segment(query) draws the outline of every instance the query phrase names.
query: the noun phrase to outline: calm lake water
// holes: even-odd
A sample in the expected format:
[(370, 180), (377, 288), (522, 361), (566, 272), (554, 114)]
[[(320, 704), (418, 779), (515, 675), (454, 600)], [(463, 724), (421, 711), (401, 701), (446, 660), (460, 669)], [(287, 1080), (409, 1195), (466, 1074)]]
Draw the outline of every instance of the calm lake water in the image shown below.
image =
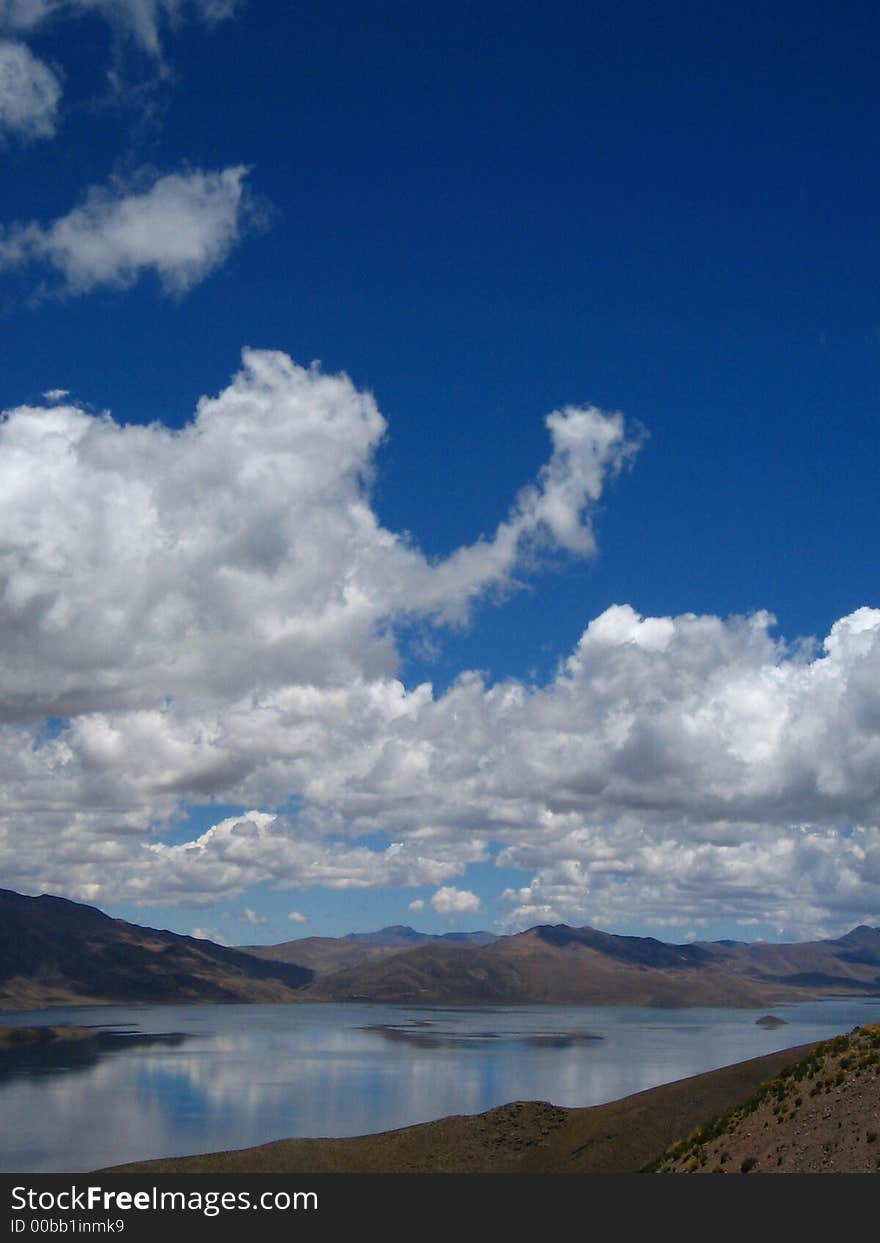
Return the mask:
[(755, 1025), (765, 1011), (706, 1009), (670, 1010), (593, 1007), (399, 1007), (367, 1005), (80, 1007), (23, 1013), (0, 1013), (0, 1024), (68, 1023), (101, 1028), (101, 1040), (0, 1054), (0, 1171), (85, 1171), (129, 1160), (243, 1147), (289, 1136), (345, 1136), (395, 1128), (455, 1113), (475, 1113), (514, 1099), (546, 1100), (563, 1106), (587, 1106), (782, 1048), (832, 1036), (861, 1023), (880, 1020), (880, 999), (840, 999), (775, 1008), (787, 1025), (770, 1030)]

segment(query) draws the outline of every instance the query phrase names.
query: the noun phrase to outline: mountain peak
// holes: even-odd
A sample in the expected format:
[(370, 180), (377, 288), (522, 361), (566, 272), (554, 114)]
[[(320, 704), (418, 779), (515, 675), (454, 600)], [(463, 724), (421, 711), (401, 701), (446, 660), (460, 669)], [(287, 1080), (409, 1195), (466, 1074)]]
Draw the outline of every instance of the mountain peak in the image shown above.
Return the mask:
[(872, 927), (866, 924), (862, 924), (855, 927), (842, 936), (836, 939), (838, 943), (863, 943), (867, 941), (875, 944), (880, 938), (880, 928)]
[(418, 944), (429, 939), (428, 934), (420, 933), (408, 925), (390, 925), (375, 932), (359, 933), (349, 933), (343, 939), (347, 941), (369, 944), (381, 944), (385, 945), (407, 943)]

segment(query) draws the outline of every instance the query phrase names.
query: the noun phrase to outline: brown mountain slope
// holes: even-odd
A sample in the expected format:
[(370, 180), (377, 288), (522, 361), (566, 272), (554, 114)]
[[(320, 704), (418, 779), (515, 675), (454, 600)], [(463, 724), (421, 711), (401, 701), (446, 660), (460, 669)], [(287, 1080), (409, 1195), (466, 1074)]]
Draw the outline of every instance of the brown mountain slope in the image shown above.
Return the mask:
[(754, 979), (708, 955), (677, 955), (678, 947), (663, 947), (670, 955), (657, 954), (658, 962), (627, 960), (575, 937), (560, 944), (555, 937), (548, 939), (541, 928), (504, 939), (489, 947), (427, 946), (316, 979), (308, 993), (316, 998), (389, 1002), (514, 1003), (550, 1003), (684, 1006), (692, 1005), (759, 1006), (804, 995), (801, 989)]
[(489, 932), (459, 933), (436, 935), (420, 933), (409, 927), (397, 925), (366, 934), (351, 934), (341, 937), (307, 937), (267, 946), (239, 946), (241, 951), (266, 960), (298, 964), (320, 974), (355, 968), (364, 963), (378, 961), (412, 949), (417, 946), (437, 943), (478, 945), (491, 943), (499, 939)]
[(792, 1064), (762, 1084), (752, 1097), (704, 1124), (666, 1150), (649, 1168), (657, 1173), (880, 1173), (880, 1024), (870, 1024), (816, 1046), (808, 1056)]
[(406, 945), (380, 945), (362, 944), (341, 938), (310, 937), (268, 946), (240, 946), (240, 951), (266, 961), (293, 963), (305, 967), (319, 975), (358, 967), (365, 963), (378, 961), (407, 951), (410, 947)]
[(880, 930), (861, 925), (840, 938), (833, 940), (788, 944), (716, 942), (698, 946), (708, 951), (730, 968), (796, 987), (833, 988), (837, 991), (862, 991), (866, 985), (880, 992)]
[(121, 1002), (252, 1001), (275, 1002), (298, 1000), (313, 974), (300, 966), (263, 962), (248, 955), (206, 941), (115, 920), (91, 907), (50, 896), (28, 897), (0, 889), (0, 1008), (19, 1009), (84, 1002)]
[(360, 964), (316, 979), (308, 993), (318, 999), (394, 1002), (618, 1004), (676, 1006), (759, 1006), (830, 993), (880, 993), (880, 930), (858, 929), (837, 941), (782, 946), (721, 943), (669, 945), (651, 938), (615, 936), (589, 928), (575, 929), (562, 925), (537, 927), (486, 946), (437, 944), (423, 945), (383, 959)]
[(777, 1075), (791, 1061), (807, 1054), (814, 1046), (809, 1045), (764, 1056), (649, 1090), (611, 1103), (584, 1109), (564, 1109), (542, 1102), (515, 1102), (474, 1116), (457, 1116), (389, 1132), (346, 1139), (291, 1139), (236, 1151), (134, 1163), (114, 1168), (113, 1172), (137, 1173), (292, 1174), (341, 1173), (634, 1173), (675, 1138), (754, 1093), (762, 1081)]

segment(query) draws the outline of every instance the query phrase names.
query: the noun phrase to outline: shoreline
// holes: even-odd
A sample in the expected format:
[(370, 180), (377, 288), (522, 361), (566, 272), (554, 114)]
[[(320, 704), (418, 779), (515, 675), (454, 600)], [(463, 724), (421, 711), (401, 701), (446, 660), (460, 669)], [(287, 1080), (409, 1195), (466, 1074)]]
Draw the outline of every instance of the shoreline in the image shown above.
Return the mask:
[(765, 1080), (775, 1077), (783, 1068), (807, 1056), (820, 1042), (809, 1042), (656, 1087), (601, 1105), (569, 1109), (537, 1101), (514, 1101), (477, 1115), (456, 1115), (395, 1130), (345, 1138), (282, 1139), (249, 1148), (133, 1162), (103, 1168), (93, 1173), (170, 1174), (474, 1173), (637, 1173), (674, 1142), (753, 1094)]
[(875, 988), (863, 992), (852, 990), (805, 990), (799, 994), (720, 1004), (700, 1002), (653, 1003), (555, 1000), (545, 999), (528, 1001), (412, 998), (390, 1000), (365, 997), (328, 998), (323, 996), (307, 995), (281, 1000), (257, 1000), (189, 998), (170, 1000), (139, 999), (135, 1000), (113, 1000), (76, 997), (69, 1000), (57, 999), (36, 1004), (16, 1004), (12, 999), (0, 997), (0, 1020), (12, 1015), (28, 1015), (80, 1009), (141, 1008), (189, 1006), (206, 1007), (332, 1005), (399, 1008), (403, 1009), (420, 1008), (460, 1010), (491, 1009), (512, 1010), (532, 1008), (591, 1009), (697, 1010), (702, 1009), (740, 1011), (787, 1008), (813, 1002), (875, 1000), (880, 1006), (880, 991)]
[(14, 1051), (39, 1045), (79, 1042), (97, 1038), (102, 1029), (82, 1026), (60, 1024), (58, 1025), (36, 1025), (30, 1026), (0, 1025), (0, 1052)]

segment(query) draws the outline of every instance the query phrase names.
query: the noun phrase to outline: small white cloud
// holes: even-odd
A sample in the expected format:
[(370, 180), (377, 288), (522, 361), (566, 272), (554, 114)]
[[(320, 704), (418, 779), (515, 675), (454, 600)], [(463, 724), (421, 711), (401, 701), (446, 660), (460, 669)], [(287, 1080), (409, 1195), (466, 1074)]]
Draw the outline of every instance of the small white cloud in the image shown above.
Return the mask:
[(291, 911), (288, 916), (288, 919), (293, 922), (299, 924), (305, 924), (307, 921), (307, 917), (299, 911)]
[(264, 917), (258, 916), (254, 910), (249, 907), (244, 907), (241, 917), (243, 921), (254, 927), (265, 924), (267, 921)]
[(57, 292), (80, 295), (100, 286), (121, 289), (133, 285), (144, 273), (154, 272), (166, 294), (182, 296), (222, 264), (241, 236), (249, 217), (249, 202), (243, 183), (248, 170), (240, 164), (215, 172), (198, 170), (159, 177), (143, 172), (132, 182), (91, 187), (78, 207), (46, 226), (36, 221), (15, 224), (0, 232), (0, 270), (34, 266), (55, 272), (62, 282)]
[(420, 899), (416, 899), (409, 903), (408, 909), (413, 912), (421, 912), (425, 906), (424, 900)]
[(227, 943), (223, 936), (215, 930), (209, 928), (195, 927), (191, 929), (190, 935), (195, 938), (208, 940), (221, 945), (226, 945)]
[(60, 402), (67, 398), (70, 394), (69, 390), (61, 388), (56, 388), (48, 390), (42, 394), (44, 400), (52, 404)]
[(50, 68), (34, 56), (24, 44), (13, 41), (0, 41), (0, 144), (6, 136), (12, 135), (24, 141), (53, 137), (56, 131), (58, 104), (62, 94), (60, 82)]
[(457, 889), (450, 886), (444, 886), (437, 890), (431, 899), (431, 905), (436, 912), (442, 914), (453, 914), (472, 913), (480, 910), (480, 898), (471, 891)]

